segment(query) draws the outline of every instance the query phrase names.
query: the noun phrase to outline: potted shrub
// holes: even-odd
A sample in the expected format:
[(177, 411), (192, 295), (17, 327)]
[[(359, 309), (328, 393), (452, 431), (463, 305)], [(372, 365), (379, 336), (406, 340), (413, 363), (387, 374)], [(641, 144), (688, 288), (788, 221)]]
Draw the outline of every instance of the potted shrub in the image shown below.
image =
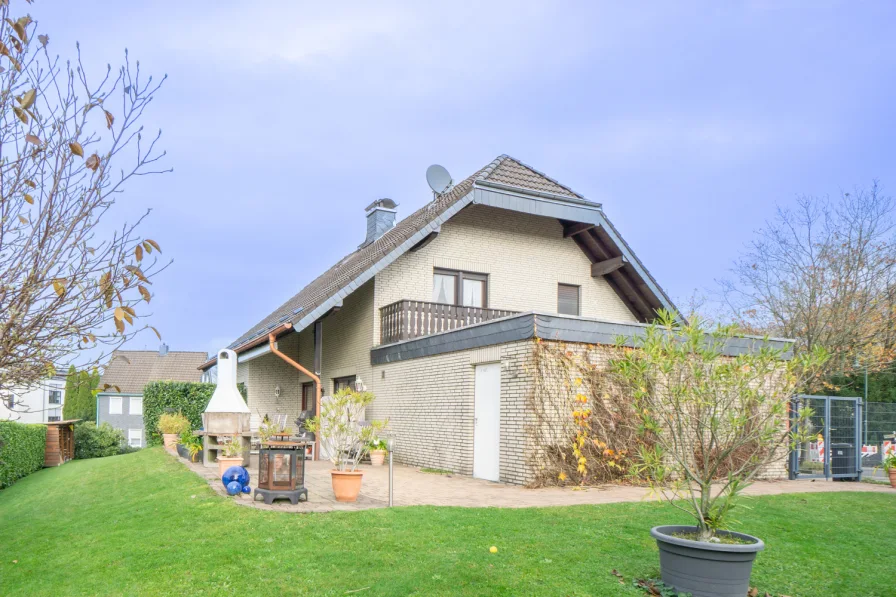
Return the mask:
[(244, 460), (243, 456), (244, 450), (242, 436), (236, 435), (224, 440), (219, 439), (219, 447), (217, 459), (219, 467), (219, 475), (222, 476), (227, 469), (232, 466), (241, 466)]
[(203, 441), (201, 437), (194, 435), (190, 429), (181, 433), (177, 447), (178, 454), (182, 457), (193, 462), (198, 462), (202, 459)]
[(372, 466), (382, 466), (384, 463), (388, 448), (385, 440), (379, 439), (375, 439), (368, 444), (369, 455)]
[(882, 465), (885, 471), (888, 474), (890, 483), (893, 488), (896, 488), (896, 452), (892, 452), (884, 458)]
[(373, 421), (362, 423), (364, 409), (375, 399), (371, 392), (358, 392), (346, 387), (321, 403), (320, 415), (309, 419), (305, 424), (307, 430), (319, 434), (322, 452), (328, 455), (335, 468), (331, 472), (332, 487), (337, 501), (346, 502), (355, 502), (359, 493), (364, 472), (356, 470), (359, 462), (369, 451), (370, 442), (385, 426), (385, 422)]
[(164, 447), (172, 452), (175, 451), (177, 442), (180, 435), (185, 431), (190, 430), (191, 426), (189, 421), (185, 416), (180, 413), (163, 413), (159, 418), (157, 426), (159, 432), (163, 435)]
[[(659, 545), (662, 582), (676, 590), (697, 596), (746, 595), (753, 561), (765, 545), (759, 538), (726, 529), (743, 489), (774, 460), (784, 459), (790, 443), (798, 442), (811, 412), (803, 408), (788, 430), (789, 401), (828, 357), (821, 348), (786, 361), (785, 350), (772, 347), (766, 340), (738, 337), (735, 326), (706, 327), (696, 316), (690, 323), (679, 323), (671, 313), (665, 312), (637, 338), (619, 338), (618, 354), (610, 360), (610, 372), (631, 395), (640, 419), (636, 422), (651, 441), (642, 443), (631, 472), (649, 483), (655, 491), (694, 518), (694, 526), (655, 526), (650, 532)], [(724, 346), (744, 346), (750, 348), (734, 356), (724, 356)]]

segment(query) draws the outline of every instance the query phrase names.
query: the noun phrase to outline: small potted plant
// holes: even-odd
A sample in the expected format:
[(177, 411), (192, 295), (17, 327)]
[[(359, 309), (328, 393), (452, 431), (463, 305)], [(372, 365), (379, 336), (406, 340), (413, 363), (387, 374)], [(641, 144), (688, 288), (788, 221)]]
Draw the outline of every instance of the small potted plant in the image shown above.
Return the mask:
[(185, 431), (190, 430), (191, 425), (188, 419), (180, 413), (163, 413), (160, 417), (157, 426), (158, 431), (163, 435), (164, 447), (170, 451), (175, 452), (179, 436)]
[(238, 435), (234, 435), (225, 440), (219, 439), (219, 447), (217, 459), (219, 467), (219, 475), (223, 475), (227, 468), (234, 466), (241, 466), (244, 460), (244, 449), (242, 437)]
[[(766, 339), (739, 337), (734, 326), (718, 326), (710, 330), (697, 317), (682, 325), (672, 313), (661, 312), (657, 321), (644, 329), (640, 337), (618, 339), (616, 355), (610, 360), (610, 373), (629, 394), (639, 416), (635, 422), (644, 438), (631, 472), (679, 509), (693, 516), (694, 526), (671, 525), (654, 527), (650, 532), (659, 547), (662, 582), (676, 590), (698, 596), (747, 595), (753, 560), (765, 546), (759, 538), (729, 530), (730, 516), (744, 488), (772, 462), (784, 459), (788, 447), (802, 440), (800, 430), (808, 429), (809, 409), (800, 409), (789, 431), (787, 425), (789, 399), (800, 390), (828, 358), (821, 348), (792, 358)], [(740, 348), (726, 355), (727, 346)]]
[(371, 441), (368, 445), (369, 455), (372, 466), (382, 466), (384, 463), (388, 448), (386, 441), (378, 438)]
[(331, 475), (333, 490), (337, 501), (346, 502), (356, 502), (361, 487), (363, 472), (356, 470), (359, 462), (369, 451), (369, 444), (385, 426), (385, 422), (377, 421), (369, 421), (362, 425), (364, 409), (374, 401), (374, 395), (369, 392), (358, 392), (346, 387), (322, 402), (320, 415), (307, 420), (305, 426), (308, 431), (319, 434), (322, 452), (328, 455), (334, 466)]
[(890, 452), (883, 460), (882, 465), (885, 471), (888, 474), (890, 483), (893, 488), (896, 488), (896, 452)]
[(272, 418), (267, 414), (265, 414), (259, 427), (259, 436), (263, 445), (268, 443), (273, 437), (288, 436), (292, 435), (292, 428), (286, 425), (285, 418), (276, 417)]

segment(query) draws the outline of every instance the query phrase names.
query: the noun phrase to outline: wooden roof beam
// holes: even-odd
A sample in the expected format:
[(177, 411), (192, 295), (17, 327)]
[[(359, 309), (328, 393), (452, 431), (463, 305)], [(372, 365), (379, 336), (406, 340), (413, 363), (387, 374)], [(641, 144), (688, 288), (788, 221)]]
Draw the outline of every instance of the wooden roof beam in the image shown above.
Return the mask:
[(581, 223), (576, 223), (564, 227), (563, 234), (563, 238), (569, 238), (586, 231), (591, 229), (595, 227), (595, 224)]
[(627, 262), (624, 256), (619, 256), (592, 263), (591, 268), (591, 273), (592, 277), (603, 277), (615, 271), (624, 266)]
[[(650, 321), (654, 316), (653, 309), (635, 287), (623, 270), (618, 269), (603, 278), (620, 291), (619, 295), (627, 302), (634, 313), (644, 321)], [(593, 232), (575, 236), (574, 240), (586, 249), (586, 253), (590, 255), (592, 262), (611, 259), (609, 252), (598, 237)]]

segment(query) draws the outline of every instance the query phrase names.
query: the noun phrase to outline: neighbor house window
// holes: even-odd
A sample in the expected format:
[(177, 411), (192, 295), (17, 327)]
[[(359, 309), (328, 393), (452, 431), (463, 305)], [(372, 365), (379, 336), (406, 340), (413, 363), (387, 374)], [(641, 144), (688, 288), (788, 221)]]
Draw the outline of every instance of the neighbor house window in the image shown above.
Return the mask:
[(129, 400), (129, 415), (143, 415), (143, 397), (131, 397)]
[(356, 376), (352, 375), (338, 378), (334, 378), (333, 382), (334, 388), (334, 393), (342, 390), (346, 388), (353, 389), (355, 384)]
[(433, 280), (433, 302), (438, 303), (462, 306), (483, 308), (487, 306), (488, 290), (487, 286), (488, 276), (484, 274), (450, 270), (435, 269)]
[(58, 390), (50, 390), (49, 395), (49, 404), (61, 404), (62, 393)]
[(304, 382), (302, 385), (302, 411), (314, 411), (316, 406), (315, 386), (314, 382)]
[(142, 446), (143, 430), (141, 429), (128, 429), (128, 446), (138, 448)]
[(109, 414), (122, 414), (122, 397), (109, 397)]
[(562, 315), (580, 315), (580, 287), (575, 285), (563, 284), (558, 284), (558, 313)]
[(48, 422), (57, 422), (61, 420), (61, 409), (52, 409), (48, 411)]

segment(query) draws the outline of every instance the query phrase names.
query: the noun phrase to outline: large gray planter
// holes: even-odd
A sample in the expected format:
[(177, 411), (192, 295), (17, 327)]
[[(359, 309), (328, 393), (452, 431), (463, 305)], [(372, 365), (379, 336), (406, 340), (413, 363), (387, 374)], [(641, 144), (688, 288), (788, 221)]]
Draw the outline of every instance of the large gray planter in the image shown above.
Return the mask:
[(650, 531), (659, 546), (662, 581), (665, 585), (673, 587), (679, 592), (689, 592), (695, 597), (745, 597), (750, 587), (749, 583), (753, 562), (758, 552), (764, 549), (764, 543), (756, 537), (729, 531), (718, 531), (716, 535), (727, 535), (754, 542), (749, 544), (729, 544), (701, 542), (675, 537), (671, 534), (694, 532), (697, 527), (668, 525), (655, 527)]

